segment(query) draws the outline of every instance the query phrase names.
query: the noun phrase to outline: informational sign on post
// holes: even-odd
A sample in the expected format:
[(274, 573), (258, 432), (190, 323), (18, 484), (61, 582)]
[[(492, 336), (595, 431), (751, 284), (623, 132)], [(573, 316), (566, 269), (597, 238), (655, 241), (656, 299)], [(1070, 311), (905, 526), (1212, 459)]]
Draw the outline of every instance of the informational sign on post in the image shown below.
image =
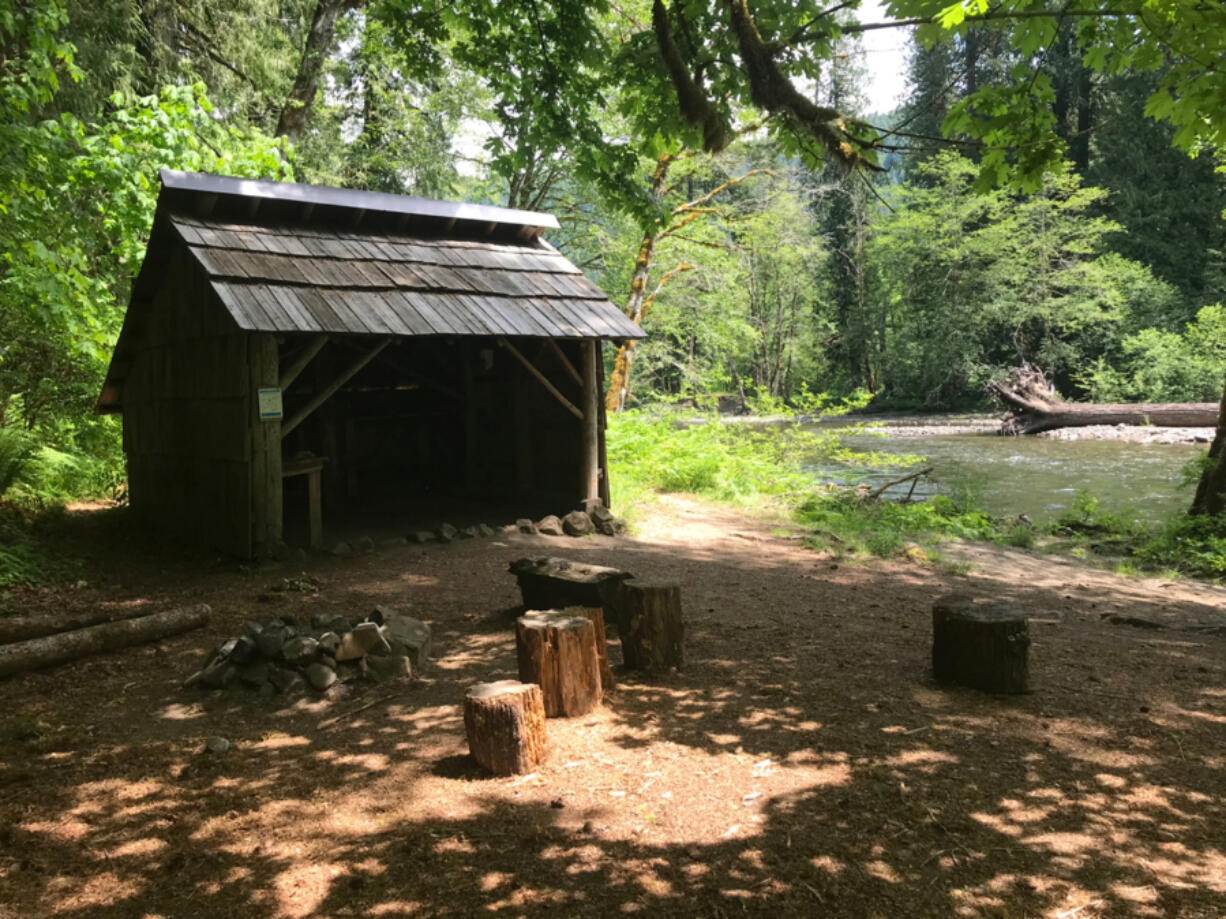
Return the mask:
[(278, 388), (259, 388), (258, 393), (258, 402), (259, 416), (261, 420), (278, 420), (283, 418), (282, 391)]

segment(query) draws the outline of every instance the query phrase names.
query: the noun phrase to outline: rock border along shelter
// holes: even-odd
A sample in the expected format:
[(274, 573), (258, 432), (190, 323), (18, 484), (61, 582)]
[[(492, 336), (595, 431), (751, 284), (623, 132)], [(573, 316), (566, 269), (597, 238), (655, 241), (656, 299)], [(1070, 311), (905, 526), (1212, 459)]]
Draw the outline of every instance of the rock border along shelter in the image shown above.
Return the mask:
[(282, 545), (285, 508), (306, 513), (311, 544), (322, 540), (321, 507), (338, 514), (362, 507), (384, 519), (427, 501), (495, 502), (529, 515), (609, 500), (603, 417), (601, 342), (643, 337), (643, 332), (541, 234), (559, 223), (551, 215), (379, 193), (179, 172), (164, 170), (151, 237), (96, 410), (122, 414), (131, 507), (151, 525), (243, 557), (266, 555)]

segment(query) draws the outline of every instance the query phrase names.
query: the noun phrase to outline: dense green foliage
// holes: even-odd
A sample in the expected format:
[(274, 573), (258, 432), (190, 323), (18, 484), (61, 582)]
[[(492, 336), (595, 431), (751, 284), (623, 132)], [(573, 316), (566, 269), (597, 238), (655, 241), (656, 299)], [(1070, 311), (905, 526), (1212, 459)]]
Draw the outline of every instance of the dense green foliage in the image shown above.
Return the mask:
[[(877, 406), (983, 406), (983, 382), (1022, 360), (1040, 364), (1070, 399), (1214, 400), (1226, 375), (1226, 260), (1226, 176), (1217, 168), (1226, 131), (1226, 20), (1217, 5), (1146, 0), (1132, 13), (1085, 0), (1044, 7), (1021, 1), (891, 0), (887, 16), (920, 22), (909, 65), (910, 95), (896, 113), (867, 112), (852, 5), (785, 0), (710, 3), (463, 0), (446, 6), (391, 0), (257, 0), (132, 3), (127, 0), (0, 0), (0, 432), (20, 431), (24, 462), (8, 462), (9, 496), (35, 501), (109, 492), (123, 479), (118, 424), (90, 414), (146, 240), (161, 167), (286, 178), (553, 210), (564, 225), (552, 240), (621, 302), (637, 302), (650, 337), (634, 361), (629, 404), (726, 399), (749, 409), (813, 408), (811, 393), (868, 394)], [(657, 449), (668, 483), (729, 498), (801, 487), (777, 472), (791, 460), (754, 436), (710, 425), (666, 438), (659, 422), (639, 418), (613, 435), (630, 457)]]
[[(807, 430), (796, 424), (767, 426), (723, 420), (715, 412), (680, 423), (671, 413), (624, 412), (615, 418), (607, 431), (612, 474), (620, 492), (640, 493), (645, 489), (693, 493), (720, 500), (737, 501), (767, 497), (792, 497), (806, 493), (820, 484), (811, 468), (819, 461), (850, 462), (875, 459), (847, 450), (839, 435)], [(833, 406), (825, 403), (818, 409), (829, 416), (845, 414), (855, 403)]]
[(1124, 337), (1120, 343), (1121, 357), (1110, 364), (1100, 357), (1082, 380), (1095, 401), (1112, 402), (1155, 401), (1163, 402), (1194, 401), (1213, 402), (1219, 394), (1223, 369), (1226, 365), (1226, 310), (1220, 304), (1201, 308), (1196, 318), (1180, 332), (1157, 328), (1148, 328)]

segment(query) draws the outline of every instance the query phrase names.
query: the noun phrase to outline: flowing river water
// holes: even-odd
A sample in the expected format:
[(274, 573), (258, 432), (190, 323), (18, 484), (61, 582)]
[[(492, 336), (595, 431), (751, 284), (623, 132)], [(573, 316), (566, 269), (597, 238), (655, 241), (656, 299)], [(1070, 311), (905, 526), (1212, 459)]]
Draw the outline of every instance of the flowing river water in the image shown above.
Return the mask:
[[(971, 493), (979, 505), (994, 515), (1026, 514), (1035, 520), (1052, 519), (1073, 505), (1079, 490), (1097, 497), (1104, 511), (1131, 512), (1145, 521), (1158, 522), (1189, 506), (1192, 489), (1180, 487), (1182, 468), (1194, 457), (1205, 454), (1204, 443), (1140, 443), (1114, 439), (1052, 439), (1040, 436), (1004, 437), (995, 435), (996, 419), (986, 416), (921, 416), (873, 419), (879, 426), (874, 434), (850, 436), (845, 441), (854, 449), (896, 455), (918, 455), (926, 458), (920, 466), (895, 465), (866, 471), (815, 464), (816, 469), (837, 480), (882, 483), (925, 465), (933, 467), (932, 477), (916, 484), (915, 495)], [(844, 418), (813, 425), (822, 432), (846, 425)], [(911, 482), (887, 490), (886, 497), (905, 497)]]

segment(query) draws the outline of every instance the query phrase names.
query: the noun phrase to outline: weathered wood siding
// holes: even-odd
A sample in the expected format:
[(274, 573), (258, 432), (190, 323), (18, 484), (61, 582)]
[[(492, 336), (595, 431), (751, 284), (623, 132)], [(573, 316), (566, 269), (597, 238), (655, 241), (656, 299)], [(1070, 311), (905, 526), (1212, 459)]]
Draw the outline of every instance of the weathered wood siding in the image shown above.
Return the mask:
[[(133, 510), (161, 532), (248, 558), (270, 535), (270, 525), (257, 532), (255, 517), (272, 513), (267, 484), (276, 465), (276, 537), (280, 526), (280, 450), (275, 450), (275, 463), (268, 461), (267, 438), (279, 435), (279, 423), (259, 425), (254, 389), (266, 381), (270, 336), (251, 336), (240, 331), (209, 290), (206, 280), (178, 250), (166, 265), (166, 282), (159, 287), (143, 328), (139, 330), (131, 371), (124, 383), (124, 448), (127, 455), (130, 499)], [(271, 385), (276, 381), (276, 348), (272, 343)], [(253, 444), (253, 429), (263, 435), (260, 446)]]

